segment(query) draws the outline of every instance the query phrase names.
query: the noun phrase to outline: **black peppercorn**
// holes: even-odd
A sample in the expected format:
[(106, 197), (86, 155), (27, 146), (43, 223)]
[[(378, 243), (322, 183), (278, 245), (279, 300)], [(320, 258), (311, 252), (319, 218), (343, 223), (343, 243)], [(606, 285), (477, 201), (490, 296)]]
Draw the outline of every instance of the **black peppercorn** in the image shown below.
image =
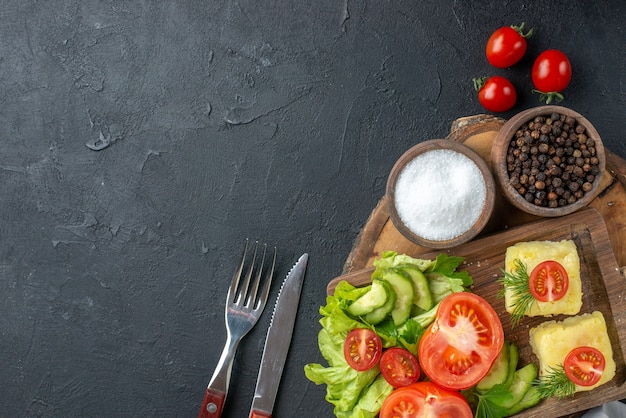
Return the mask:
[(596, 155), (595, 141), (574, 117), (554, 113), (549, 115), (541, 115), (522, 125), (516, 131), (509, 145), (506, 159), (509, 182), (525, 200), (536, 205), (554, 208), (568, 205), (576, 202), (592, 189), (595, 180), (600, 171), (599, 160)]

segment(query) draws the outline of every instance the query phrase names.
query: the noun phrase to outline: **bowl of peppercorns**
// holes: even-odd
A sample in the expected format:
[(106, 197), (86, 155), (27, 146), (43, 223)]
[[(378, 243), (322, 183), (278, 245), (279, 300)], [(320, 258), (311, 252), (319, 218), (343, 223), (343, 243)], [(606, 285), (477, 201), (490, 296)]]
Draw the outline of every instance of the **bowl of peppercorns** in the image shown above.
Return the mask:
[(509, 202), (519, 209), (534, 215), (546, 217), (556, 217), (572, 213), (588, 204), (599, 194), (606, 161), (604, 149), (600, 136), (592, 124), (580, 114), (568, 108), (560, 106), (540, 106), (519, 113), (506, 122), (500, 130), (493, 145), (491, 155), (492, 170), (499, 190)]

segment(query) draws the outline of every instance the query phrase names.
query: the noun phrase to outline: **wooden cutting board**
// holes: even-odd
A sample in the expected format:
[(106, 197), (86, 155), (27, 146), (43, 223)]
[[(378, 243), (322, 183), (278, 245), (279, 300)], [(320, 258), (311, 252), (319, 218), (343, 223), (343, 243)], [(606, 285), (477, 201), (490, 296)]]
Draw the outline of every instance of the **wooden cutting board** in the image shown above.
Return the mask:
[[(444, 252), (466, 258), (464, 267), (476, 281), (473, 290), (487, 299), (500, 314), (507, 337), (519, 346), (521, 362), (537, 361), (528, 344), (528, 329), (546, 319), (527, 319), (516, 328), (512, 328), (502, 300), (496, 297), (499, 286), (496, 280), (504, 263), (504, 252), (508, 246), (520, 241), (574, 239), (580, 251), (585, 294), (581, 313), (599, 310), (604, 314), (612, 343), (618, 372), (614, 380), (591, 392), (577, 394), (573, 399), (547, 401), (519, 416), (580, 416), (583, 411), (606, 402), (626, 398), (626, 365), (624, 359), (626, 336), (626, 236), (626, 162), (607, 149), (607, 164), (601, 192), (588, 208), (566, 217), (558, 218), (541, 218), (523, 213), (497, 195), (493, 216), (484, 231), (472, 241)], [(369, 283), (374, 261), (384, 251), (392, 250), (420, 258), (432, 259), (442, 251), (416, 245), (402, 236), (391, 222), (385, 196), (371, 214), (356, 240), (344, 266), (342, 275), (330, 281), (327, 288), (329, 295), (340, 280), (347, 280), (356, 285)], [(473, 149), (490, 165), (491, 146), (504, 120), (490, 115), (478, 115), (457, 120), (452, 125), (451, 133), (446, 139), (464, 143)]]

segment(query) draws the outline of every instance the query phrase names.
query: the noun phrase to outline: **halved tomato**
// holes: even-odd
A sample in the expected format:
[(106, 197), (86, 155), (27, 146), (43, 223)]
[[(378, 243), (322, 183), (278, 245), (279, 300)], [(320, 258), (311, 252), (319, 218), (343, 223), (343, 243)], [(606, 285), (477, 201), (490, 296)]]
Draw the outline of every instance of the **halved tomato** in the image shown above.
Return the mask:
[(406, 349), (395, 347), (387, 350), (383, 353), (380, 362), (380, 369), (381, 373), (387, 382), (395, 388), (404, 387), (416, 382), (419, 378), (420, 374), (420, 368), (416, 357)]
[(362, 371), (369, 370), (377, 364), (382, 354), (382, 342), (379, 336), (372, 329), (358, 328), (349, 332), (344, 343), (344, 356), (349, 365), (354, 369), (358, 371)]
[(597, 383), (600, 379), (605, 368), (605, 358), (601, 351), (593, 347), (585, 346), (574, 348), (566, 357), (564, 363), (564, 369), (567, 376), (574, 384), (581, 386), (591, 386)]
[(557, 301), (564, 297), (567, 292), (569, 285), (569, 278), (566, 269), (559, 262), (552, 260), (546, 260), (535, 267), (530, 274), (529, 283), (530, 292), (537, 301), (544, 302)]
[(504, 342), (504, 334), (501, 322), (492, 306), (484, 299), (476, 294), (464, 292), (450, 294), (441, 302), (434, 321), (426, 330), (419, 343), (418, 354), (423, 371), (432, 381), (446, 388), (457, 390), (466, 389), (478, 383), (487, 373), (500, 352)]
[(381, 408), (379, 415), (380, 418), (410, 418), (427, 417), (450, 418), (472, 418), (473, 414), (469, 405), (463, 396), (457, 392), (443, 388), (431, 382), (418, 382), (411, 385), (394, 390), (385, 400)]

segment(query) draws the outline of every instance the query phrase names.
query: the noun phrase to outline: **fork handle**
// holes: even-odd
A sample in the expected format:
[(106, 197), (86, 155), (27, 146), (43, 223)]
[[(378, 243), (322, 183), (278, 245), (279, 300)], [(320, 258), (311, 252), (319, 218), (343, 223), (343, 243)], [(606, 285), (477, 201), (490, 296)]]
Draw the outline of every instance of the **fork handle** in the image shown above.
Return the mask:
[(219, 360), (213, 375), (206, 390), (200, 410), (198, 418), (220, 418), (225, 401), (228, 390), (233, 363), (238, 344), (242, 337), (234, 338), (228, 332), (226, 342)]
[(206, 389), (205, 393), (198, 417), (199, 418), (217, 418), (221, 417), (221, 415), (226, 395), (226, 393), (221, 391), (216, 390), (209, 387)]

